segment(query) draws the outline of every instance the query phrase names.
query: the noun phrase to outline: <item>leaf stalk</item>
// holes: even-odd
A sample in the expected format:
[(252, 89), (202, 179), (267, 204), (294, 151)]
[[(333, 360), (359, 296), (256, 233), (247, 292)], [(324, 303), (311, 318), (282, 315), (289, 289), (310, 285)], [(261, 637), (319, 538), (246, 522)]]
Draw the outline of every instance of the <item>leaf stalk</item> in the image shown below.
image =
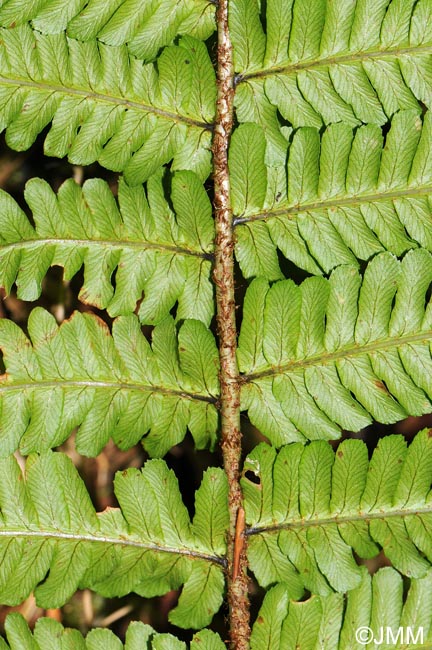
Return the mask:
[(232, 50), (228, 22), (228, 0), (219, 0), (216, 16), (218, 29), (217, 102), (213, 144), (214, 163), (214, 201), (216, 237), (215, 244), (215, 259), (213, 276), (216, 288), (217, 319), (220, 359), (220, 379), (221, 391), (220, 404), (221, 426), (221, 440), (224, 468), (228, 479), (230, 523), (227, 550), (228, 569), (227, 574), (231, 649), (236, 650), (248, 650), (250, 637), (246, 544), (242, 533), (242, 542), (239, 546), (237, 521), (242, 508), (242, 494), (239, 481), (241, 453), (240, 406), (240, 389), (239, 374), (236, 357), (237, 341), (235, 310), (233, 214), (231, 203), (228, 164), (228, 150), (233, 124), (234, 100), (234, 72)]

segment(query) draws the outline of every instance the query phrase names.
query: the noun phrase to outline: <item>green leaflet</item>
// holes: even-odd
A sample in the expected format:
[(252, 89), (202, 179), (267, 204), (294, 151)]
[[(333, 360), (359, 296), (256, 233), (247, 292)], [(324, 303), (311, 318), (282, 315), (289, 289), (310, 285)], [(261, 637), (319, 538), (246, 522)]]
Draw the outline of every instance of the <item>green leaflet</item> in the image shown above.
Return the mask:
[(58, 327), (53, 316), (41, 308), (35, 308), (29, 318), (28, 329), (32, 344), (12, 321), (0, 320), (0, 346), (3, 352), (6, 371), (0, 384), (0, 433), (1, 455), (6, 455), (19, 447), (26, 454), (60, 445), (75, 427), (79, 426), (76, 440), (77, 450), (87, 456), (97, 455), (111, 437), (121, 449), (129, 448), (146, 436), (144, 446), (152, 456), (162, 456), (174, 445), (182, 441), (188, 427), (198, 448), (215, 445), (218, 418), (215, 404), (218, 393), (218, 355), (213, 336), (200, 321), (186, 320), (177, 333), (173, 319), (169, 316), (153, 330), (151, 347), (142, 333), (136, 315), (121, 316), (114, 322), (112, 337), (105, 323), (93, 315), (75, 312), (70, 319)]
[[(0, 650), (56, 650), (142, 650), (145, 646), (146, 650), (186, 650), (186, 644), (178, 640), (170, 634), (159, 634), (148, 625), (137, 621), (132, 622), (128, 627), (124, 644), (108, 629), (94, 629), (84, 638), (78, 630), (65, 628), (58, 622), (48, 618), (39, 618), (32, 633), (22, 615), (17, 613), (13, 613), (7, 616), (5, 624), (8, 644), (0, 638)], [(195, 634), (190, 645), (190, 650), (223, 650), (225, 646), (217, 634), (208, 630), (203, 630)]]
[[(392, 568), (382, 568), (371, 578), (362, 566), (361, 581), (358, 587), (347, 594), (345, 606), (342, 595), (316, 596), (301, 602), (289, 601), (289, 588), (283, 584), (274, 587), (267, 593), (252, 632), (250, 648), (254, 650), (295, 650), (299, 648), (303, 650), (361, 650), (366, 646), (358, 640), (365, 637), (355, 637), (358, 629), (370, 628), (372, 644), (367, 647), (418, 648), (432, 641), (431, 619), (432, 615), (432, 600), (431, 595), (432, 575), (430, 571), (424, 579), (412, 580), (407, 595), (403, 597), (402, 577)], [(373, 644), (373, 638), (379, 642), (382, 637), (381, 643)]]
[(160, 48), (171, 44), (178, 34), (187, 34), (203, 40), (207, 39), (215, 29), (214, 16), (214, 7), (202, 0), (159, 0), (143, 3), (138, 0), (68, 0), (26, 0), (5, 0), (0, 3), (0, 25), (4, 27), (21, 24), (31, 20), (34, 28), (45, 34), (57, 34), (65, 30), (69, 36), (77, 40), (88, 41), (96, 38), (109, 45), (122, 45), (127, 43), (130, 51), (136, 57), (148, 60), (156, 57)]
[[(263, 100), (278, 108), (282, 117), (294, 126), (318, 126), (342, 121), (353, 126), (363, 123), (383, 124), (399, 110), (412, 109), (421, 114), (421, 102), (430, 108), (432, 100), (432, 70), (430, 66), (432, 34), (429, 28), (430, 8), (428, 1), (398, 0), (269, 0), (262, 9), (257, 2), (233, 2), (230, 26), (235, 55), (235, 65), (240, 85), (256, 84), (257, 92)], [(239, 94), (237, 106), (240, 113), (247, 105), (247, 99)], [(260, 11), (265, 11), (266, 35), (260, 21)], [(275, 111), (272, 117), (273, 127), (277, 129), (278, 119)], [(265, 126), (261, 116), (256, 116), (254, 121)]]
[(401, 263), (389, 253), (378, 254), (369, 264), (362, 279), (353, 266), (341, 266), (334, 270), (328, 280), (321, 277), (308, 278), (298, 287), (289, 279), (270, 286), (262, 277), (254, 280), (247, 291), (239, 340), (238, 361), (243, 376), (242, 407), (248, 410), (251, 421), (277, 446), (293, 441), (339, 438), (341, 428), (356, 432), (375, 420), (389, 424), (410, 415), (419, 415), (431, 412), (431, 303), (425, 304), (425, 297), (432, 279), (432, 255), (423, 249), (408, 251)]
[[(430, 146), (432, 127), (432, 115), (427, 111), (422, 122), (415, 111), (401, 111), (394, 116), (384, 144), (381, 129), (373, 124), (361, 126), (354, 132), (350, 124), (340, 123), (329, 125), (320, 138), (318, 129), (310, 127), (299, 128), (294, 134), (288, 147), (288, 162), (270, 161), (268, 152), (274, 148), (267, 138), (266, 163), (259, 149), (255, 152), (252, 145), (264, 137), (258, 126), (251, 124), (241, 125), (238, 130), (247, 141), (242, 148), (248, 152), (248, 165), (241, 167), (239, 162), (231, 168), (236, 231), (236, 255), (245, 277), (260, 275), (273, 280), (281, 278), (277, 254), (277, 248), (288, 259), (312, 274), (328, 273), (340, 264), (358, 264), (357, 260), (367, 260), (383, 250), (388, 250), (399, 256), (418, 245), (432, 251), (431, 203), (432, 183), (432, 161)], [(245, 177), (242, 187), (249, 185), (257, 188), (253, 197), (241, 197), (238, 180), (241, 173)], [(238, 146), (234, 139), (231, 160), (239, 159)], [(258, 194), (259, 188), (268, 185), (270, 192)], [(260, 185), (254, 181), (259, 169)]]
[(40, 456), (32, 455), (27, 459), (24, 483), (17, 461), (12, 457), (0, 461), (2, 476), (0, 491), (1, 522), (0, 527), (1, 560), (0, 565), (0, 598), (3, 603), (18, 604), (34, 589), (37, 602), (44, 608), (62, 606), (78, 588), (90, 588), (108, 597), (121, 596), (134, 591), (146, 597), (160, 595), (184, 585), (178, 605), (170, 614), (170, 620), (178, 626), (198, 628), (208, 624), (222, 602), (225, 534), (228, 523), (227, 498), (227, 481), (221, 469), (211, 468), (205, 473), (201, 486), (197, 492), (195, 516), (192, 522), (182, 501), (175, 476), (162, 460), (148, 461), (142, 470), (130, 469), (116, 475), (115, 493), (121, 509), (112, 509), (96, 514), (85, 487), (70, 459), (63, 454), (48, 452)]
[(253, 123), (241, 125), (233, 134), (229, 154), (229, 165), (232, 195), (231, 197), (234, 214), (243, 215), (248, 212), (259, 209), (265, 201), (267, 185), (266, 180), (265, 155), (266, 143), (263, 130)]
[[(82, 189), (70, 179), (60, 187), (57, 198), (45, 181), (33, 178), (26, 186), (25, 197), (33, 212), (35, 229), (12, 198), (4, 192), (0, 192), (0, 284), (9, 292), (13, 283), (17, 283), (19, 299), (36, 300), (41, 292), (41, 282), (50, 266), (59, 265), (65, 268), (65, 279), (70, 279), (84, 264), (84, 284), (78, 296), (82, 301), (108, 311), (111, 316), (131, 313), (145, 292), (139, 310), (140, 321), (149, 324), (161, 323), (178, 300), (177, 318), (198, 318), (208, 325), (213, 315), (213, 290), (209, 278), (214, 235), (210, 201), (200, 181), (192, 171), (175, 172), (172, 181), (172, 203), (177, 214), (173, 213), (164, 197), (163, 178), (160, 172), (147, 181), (147, 195), (142, 187), (130, 187), (121, 179), (119, 185), (119, 209), (106, 182), (96, 179), (86, 181)], [(115, 270), (116, 274), (115, 290), (110, 280)]]
[(203, 181), (210, 173), (210, 130), (214, 112), (215, 90), (215, 76), (207, 50), (203, 43), (189, 36), (181, 39), (178, 45), (165, 48), (157, 60), (157, 67), (151, 63), (147, 64), (129, 55), (126, 46), (111, 46), (92, 40), (83, 42), (65, 37), (65, 33), (44, 35), (26, 25), (12, 29), (1, 29), (0, 68), (0, 129), (6, 129), (7, 144), (13, 149), (22, 150), (29, 148), (37, 136), (48, 124), (52, 123), (45, 141), (45, 155), (68, 158), (71, 163), (86, 165), (96, 161), (111, 170), (124, 172), (126, 180), (131, 184), (137, 184), (149, 178), (163, 164), (172, 161), (175, 169), (180, 161), (183, 169), (193, 169)]
[[(332, 590), (343, 592), (358, 588), (362, 580), (362, 573), (353, 556), (353, 550), (360, 558), (371, 558), (378, 554), (380, 546), (396, 570), (411, 578), (422, 578), (428, 573), (432, 558), (432, 512), (430, 503), (432, 474), (432, 439), (427, 429), (418, 434), (408, 448), (402, 436), (389, 436), (380, 440), (369, 463), (367, 447), (361, 440), (344, 440), (335, 451), (324, 441), (315, 441), (306, 446), (296, 443), (284, 447), (278, 452), (262, 443), (249, 454), (244, 465), (242, 482), (245, 498), (249, 564), (261, 585), (266, 586), (275, 582), (286, 582), (289, 586), (289, 597), (299, 599), (302, 587), (315, 594), (326, 595)], [(251, 472), (257, 478), (250, 480)]]
[(259, 16), (259, 0), (238, 0), (230, 4), (229, 19), (229, 26), (230, 32), (234, 35), (239, 46), (233, 50), (235, 70), (246, 70), (259, 68), (264, 54), (265, 44), (265, 38)]

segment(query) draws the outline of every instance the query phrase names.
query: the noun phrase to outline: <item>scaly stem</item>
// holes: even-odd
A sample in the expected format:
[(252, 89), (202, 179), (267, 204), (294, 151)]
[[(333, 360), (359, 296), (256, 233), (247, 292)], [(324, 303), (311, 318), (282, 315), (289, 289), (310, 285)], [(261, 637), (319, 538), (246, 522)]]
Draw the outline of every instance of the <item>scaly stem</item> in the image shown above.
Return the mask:
[(232, 650), (248, 650), (250, 635), (249, 618), (248, 585), (246, 571), (246, 560), (243, 530), (236, 524), (242, 520), (242, 496), (239, 481), (239, 470), (241, 454), (240, 407), (240, 389), (238, 368), (236, 358), (237, 336), (235, 319), (233, 218), (230, 195), (230, 186), (228, 170), (228, 148), (233, 124), (234, 74), (231, 44), (228, 25), (228, 0), (219, 0), (217, 12), (218, 38), (218, 93), (213, 146), (214, 162), (214, 202), (216, 227), (214, 281), (216, 286), (217, 318), (221, 369), (220, 373), (221, 395), (220, 399), (222, 451), (225, 471), (228, 478), (230, 522), (228, 545), (228, 598), (230, 617), (230, 636)]

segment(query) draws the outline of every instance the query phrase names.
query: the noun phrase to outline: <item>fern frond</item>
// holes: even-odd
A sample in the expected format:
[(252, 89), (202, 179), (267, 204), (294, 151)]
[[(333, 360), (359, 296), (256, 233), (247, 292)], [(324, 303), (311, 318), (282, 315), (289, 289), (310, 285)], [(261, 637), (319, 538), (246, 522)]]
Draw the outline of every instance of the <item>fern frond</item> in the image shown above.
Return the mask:
[[(46, 182), (40, 179), (33, 179), (26, 185), (25, 198), (32, 209), (35, 228), (30, 224), (25, 214), (7, 193), (0, 191), (0, 284), (9, 292), (13, 283), (17, 284), (19, 299), (36, 300), (41, 292), (41, 282), (50, 266), (57, 265), (65, 268), (65, 279), (70, 279), (84, 264), (84, 283), (79, 295), (81, 301), (107, 310), (112, 317), (133, 312), (144, 290), (145, 297), (139, 308), (140, 321), (149, 324), (157, 324), (167, 316), (178, 300), (177, 318), (198, 318), (208, 325), (213, 315), (213, 289), (210, 282), (211, 260), (214, 232), (210, 201), (200, 181), (192, 171), (175, 172), (172, 181), (171, 199), (176, 212), (175, 216), (164, 197), (162, 173), (152, 176), (147, 185), (147, 196), (141, 186), (131, 187), (119, 180), (119, 209), (106, 182), (95, 179), (86, 181), (82, 189), (70, 179), (60, 187), (57, 198)], [(116, 275), (115, 290), (110, 279), (115, 271)]]
[(354, 132), (348, 124), (340, 123), (328, 126), (321, 138), (318, 129), (306, 127), (296, 131), (288, 146), (288, 163), (272, 158), (272, 145), (261, 128), (254, 124), (243, 124), (234, 135), (230, 155), (230, 165), (237, 240), (236, 254), (245, 276), (261, 275), (273, 280), (282, 277), (277, 256), (277, 249), (297, 265), (314, 274), (327, 273), (339, 264), (357, 264), (357, 259), (366, 260), (385, 249), (399, 255), (419, 245), (432, 251), (432, 161), (430, 146), (432, 131), (432, 114), (427, 112), (422, 123), (415, 111), (402, 111), (395, 115), (384, 143), (380, 126), (364, 125)]
[(0, 459), (2, 478), (0, 489), (1, 520), (0, 525), (0, 596), (3, 603), (18, 604), (34, 589), (37, 602), (44, 608), (61, 606), (79, 588), (90, 588), (108, 597), (120, 596), (133, 591), (148, 598), (184, 586), (178, 605), (170, 614), (170, 620), (178, 626), (198, 628), (207, 625), (221, 604), (224, 585), (224, 568), (225, 534), (228, 523), (226, 478), (220, 468), (209, 468), (196, 495), (194, 519), (192, 523), (182, 501), (175, 476), (162, 460), (148, 461), (142, 470), (130, 469), (115, 475), (115, 493), (121, 509), (112, 509), (96, 514), (86, 489), (70, 459), (64, 454), (48, 452), (40, 456), (30, 456), (26, 463), (25, 481), (15, 458)]
[(145, 181), (163, 164), (173, 160), (174, 168), (192, 169), (204, 180), (210, 172), (210, 140), (215, 98), (215, 75), (205, 44), (189, 36), (182, 38), (178, 46), (166, 47), (155, 64), (145, 64), (129, 55), (126, 46), (108, 46), (93, 40), (82, 42), (67, 38), (64, 34), (44, 35), (25, 25), (12, 29), (0, 29), (0, 130), (6, 129), (6, 142), (12, 149), (23, 150), (28, 148), (43, 129), (52, 122), (51, 128), (45, 141), (45, 154), (62, 158), (67, 155), (70, 162), (86, 165), (96, 161), (109, 169), (123, 171), (128, 182), (135, 184)]
[(357, 432), (374, 420), (389, 424), (411, 415), (430, 413), (432, 392), (432, 363), (430, 347), (432, 336), (432, 303), (425, 304), (426, 295), (432, 280), (432, 255), (424, 249), (415, 249), (407, 253), (400, 263), (391, 253), (381, 253), (370, 262), (362, 278), (353, 266), (341, 266), (335, 269), (328, 280), (321, 277), (308, 278), (298, 287), (290, 279), (276, 283), (270, 288), (266, 280), (259, 278), (252, 282), (246, 294), (243, 319), (239, 340), (238, 359), (243, 378), (242, 407), (249, 410), (250, 420), (277, 446), (293, 441), (339, 438), (341, 428)]
[(363, 122), (382, 125), (399, 110), (412, 109), (421, 114), (421, 103), (432, 108), (432, 73), (431, 68), (432, 34), (429, 27), (430, 9), (428, 0), (357, 1), (337, 0), (269, 0), (265, 6), (266, 35), (260, 20), (260, 3), (256, 0), (240, 0), (232, 3), (230, 23), (239, 91), (236, 96), (239, 121), (253, 121), (264, 124), (260, 111), (251, 109), (255, 96), (260, 104), (271, 103), (273, 126), (278, 124), (276, 109), (295, 127), (312, 126), (341, 122), (354, 126)]
[[(370, 627), (371, 639), (379, 639), (385, 629), (384, 646), (394, 638), (397, 648), (413, 649), (423, 647), (432, 642), (431, 626), (432, 612), (432, 600), (431, 596), (432, 578), (430, 571), (424, 579), (412, 580), (406, 597), (401, 576), (391, 567), (382, 568), (371, 578), (363, 566), (360, 586), (348, 593), (345, 600), (341, 594), (333, 594), (327, 597), (313, 596), (306, 601), (298, 602), (289, 601), (289, 588), (285, 585), (277, 585), (267, 593), (253, 628), (250, 646), (251, 650), (296, 650), (317, 650), (321, 648), (328, 650), (361, 650), (367, 646), (360, 642), (361, 636), (356, 637), (356, 631)], [(402, 639), (399, 628), (403, 628)], [(393, 631), (391, 637), (387, 630)], [(371, 647), (380, 647), (379, 643)]]
[[(362, 441), (353, 439), (343, 441), (335, 453), (326, 441), (315, 441), (306, 446), (296, 443), (283, 447), (278, 453), (263, 442), (249, 454), (244, 465), (242, 482), (245, 498), (249, 563), (261, 585), (267, 586), (275, 582), (287, 582), (290, 586), (290, 598), (301, 598), (303, 587), (316, 594), (325, 595), (332, 589), (342, 592), (358, 587), (361, 580), (361, 570), (353, 556), (353, 551), (361, 558), (375, 557), (381, 548), (394, 567), (406, 576), (417, 578), (426, 576), (432, 561), (432, 508), (431, 504), (432, 460), (432, 438), (429, 429), (418, 434), (408, 448), (402, 436), (389, 436), (380, 440), (369, 463), (367, 446)], [(247, 477), (253, 472), (259, 485)]]
[(188, 426), (198, 448), (215, 445), (218, 416), (215, 404), (218, 393), (218, 355), (214, 338), (201, 321), (186, 320), (177, 333), (173, 319), (169, 316), (153, 330), (152, 348), (142, 333), (137, 318), (133, 315), (119, 317), (114, 323), (112, 338), (106, 325), (94, 315), (76, 313), (59, 327), (52, 316), (41, 308), (37, 308), (29, 315), (28, 328), (32, 344), (14, 323), (5, 319), (0, 320), (0, 346), (4, 354), (6, 372), (0, 383), (0, 427), (1, 455), (6, 455), (19, 447), (24, 454), (57, 446), (63, 442), (75, 427), (79, 426), (76, 442), (79, 453), (90, 456), (98, 454), (111, 436), (120, 448), (130, 448), (150, 431), (144, 442), (145, 447), (152, 456), (161, 456), (184, 438)]
[(66, 30), (68, 36), (80, 41), (88, 41), (96, 38), (105, 44), (117, 46), (127, 44), (130, 52), (138, 58), (149, 60), (155, 58), (162, 47), (172, 44), (176, 36), (186, 34), (205, 41), (215, 29), (214, 5), (205, 0), (158, 0), (154, 2), (145, 2), (125, 0), (36, 0), (0, 0), (0, 26), (5, 27), (15, 26), (31, 21), (34, 28), (45, 34), (57, 34)]
[[(65, 628), (58, 622), (50, 618), (39, 618), (32, 633), (22, 614), (12, 613), (7, 616), (5, 623), (8, 644), (0, 637), (0, 650), (57, 650), (69, 648), (75, 650), (144, 650), (186, 650), (187, 645), (172, 635), (158, 633), (150, 626), (138, 621), (130, 623), (126, 632), (124, 645), (110, 630), (101, 628), (92, 630), (85, 637), (76, 629)], [(224, 650), (225, 646), (217, 633), (207, 630), (203, 630), (194, 635), (190, 645), (190, 650)]]

